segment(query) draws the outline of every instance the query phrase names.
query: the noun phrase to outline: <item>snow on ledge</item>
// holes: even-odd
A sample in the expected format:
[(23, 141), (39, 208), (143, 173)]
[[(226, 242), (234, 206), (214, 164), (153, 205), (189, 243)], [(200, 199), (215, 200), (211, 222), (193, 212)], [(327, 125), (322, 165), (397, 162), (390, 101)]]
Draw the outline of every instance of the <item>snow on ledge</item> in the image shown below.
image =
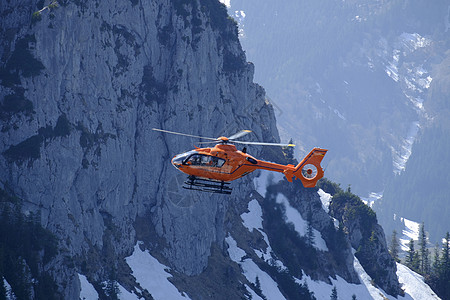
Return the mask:
[[(405, 297), (399, 296), (396, 298), (388, 294), (381, 289), (372, 285), (372, 279), (366, 272), (356, 257), (354, 257), (354, 268), (362, 284), (355, 284), (349, 283), (340, 276), (336, 276), (336, 280), (330, 277), (331, 284), (321, 281), (315, 281), (303, 272), (303, 281), (296, 279), (298, 284), (305, 282), (308, 286), (309, 290), (312, 291), (317, 299), (329, 299), (333, 288), (336, 287), (338, 299), (350, 299), (354, 294), (358, 299), (395, 300), (420, 300), (424, 299), (437, 300), (439, 299), (429, 286), (424, 283), (423, 277), (412, 271), (403, 265), (397, 263), (397, 274), (400, 283), (405, 292)], [(352, 253), (355, 253), (354, 248)]]
[[(260, 282), (260, 287), (263, 294), (267, 299), (286, 299), (282, 294), (278, 288), (278, 284), (265, 272), (260, 269), (253, 260), (249, 258), (242, 260), (245, 255), (245, 251), (237, 246), (237, 242), (230, 236), (224, 238), (229, 247), (228, 250), (229, 255), (232, 260), (240, 265), (243, 271), (243, 275), (247, 278), (248, 281), (254, 284), (256, 283), (257, 276)], [(249, 289), (250, 287), (246, 288)]]
[(265, 170), (260, 170), (260, 174), (259, 176), (254, 178), (253, 180), (255, 187), (256, 191), (263, 197), (266, 197), (267, 187), (269, 184), (275, 184), (284, 179), (284, 175), (281, 173), (274, 172)]
[[(286, 209), (285, 214), (287, 224), (288, 223), (292, 223), (294, 226), (294, 228), (300, 236), (306, 235), (307, 231), (307, 226), (308, 226), (307, 222), (303, 219), (301, 215), (295, 208), (291, 206), (287, 198), (283, 194), (278, 194), (276, 199), (276, 203), (284, 205), (285, 209)], [(317, 230), (313, 228), (314, 238), (314, 247), (319, 250), (328, 251), (325, 240), (322, 237), (321, 233)]]
[(139, 246), (140, 242), (135, 245), (133, 254), (125, 259), (132, 270), (132, 275), (136, 278), (136, 282), (140, 284), (142, 288), (147, 289), (155, 300), (162, 299), (180, 299), (185, 300), (190, 298), (184, 294), (180, 293), (176, 287), (167, 279), (173, 276), (165, 270), (170, 270), (170, 268), (162, 264), (147, 251), (142, 251)]
[(321, 189), (320, 189), (316, 192), (319, 194), (323, 209), (328, 213), (329, 212), (329, 208), (330, 202), (332, 197), (331, 194), (327, 193)]
[(407, 251), (409, 248), (409, 243), (411, 239), (417, 241), (419, 238), (419, 233), (420, 223), (404, 218), (400, 218), (402, 223), (404, 224), (404, 228), (401, 233), (403, 233), (402, 234), (399, 239), (400, 244), (401, 248), (403, 251)]
[(259, 231), (263, 237), (268, 247), (262, 251), (258, 249), (253, 249), (258, 256), (263, 258), (267, 262), (281, 269), (285, 270), (287, 269), (281, 261), (276, 259), (272, 257), (272, 248), (269, 241), (267, 234), (263, 231), (263, 227), (262, 222), (263, 221), (262, 214), (262, 209), (259, 203), (255, 198), (248, 203), (248, 208), (249, 212), (241, 214), (241, 218), (243, 221), (243, 225), (251, 232), (255, 230)]
[(249, 212), (241, 214), (241, 218), (243, 221), (244, 226), (251, 232), (254, 229), (261, 229), (263, 228), (262, 223), (262, 209), (257, 200), (253, 198), (248, 204), (248, 208)]
[(81, 274), (78, 274), (78, 276), (80, 283), (81, 290), (80, 291), (80, 299), (82, 300), (99, 299), (98, 294), (94, 287), (93, 286), (87, 279), (87, 277)]
[(397, 263), (397, 274), (400, 283), (405, 291), (405, 297), (398, 297), (401, 299), (440, 299), (431, 289), (424, 281), (422, 276), (414, 272), (407, 267), (401, 264)]
[(218, 0), (228, 8), (232, 7), (231, 6), (231, 0)]

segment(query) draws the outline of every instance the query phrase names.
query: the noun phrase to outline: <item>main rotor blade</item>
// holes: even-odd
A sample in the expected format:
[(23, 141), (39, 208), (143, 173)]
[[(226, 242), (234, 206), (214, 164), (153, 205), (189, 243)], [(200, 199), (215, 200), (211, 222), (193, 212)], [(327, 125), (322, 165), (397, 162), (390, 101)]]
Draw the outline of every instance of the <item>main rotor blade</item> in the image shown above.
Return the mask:
[(292, 147), (296, 146), (294, 144), (290, 144), (274, 143), (255, 142), (238, 141), (234, 140), (233, 140), (232, 143), (246, 144), (251, 145), (256, 145), (273, 146), (291, 147)]
[(227, 138), (230, 140), (233, 140), (241, 137), (253, 131), (247, 130), (241, 130), (241, 131)]
[(212, 138), (199, 136), (187, 134), (176, 132), (165, 130), (154, 128), (152, 128), (152, 130), (161, 132), (173, 134), (185, 136), (196, 138), (211, 140), (217, 141), (217, 139), (216, 138)]

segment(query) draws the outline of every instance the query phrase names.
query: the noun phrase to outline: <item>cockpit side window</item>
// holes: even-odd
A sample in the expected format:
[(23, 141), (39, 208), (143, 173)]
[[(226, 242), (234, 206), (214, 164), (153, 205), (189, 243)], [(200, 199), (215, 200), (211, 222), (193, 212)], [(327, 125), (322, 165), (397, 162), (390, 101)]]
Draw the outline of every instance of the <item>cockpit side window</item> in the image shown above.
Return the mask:
[(205, 166), (216, 167), (220, 168), (224, 165), (225, 161), (224, 159), (208, 155), (198, 154), (192, 154), (186, 162), (187, 164), (199, 166)]
[(211, 157), (211, 158), (213, 162), (213, 166), (216, 167), (220, 167), (218, 168), (222, 167), (225, 162), (225, 160), (217, 157)]

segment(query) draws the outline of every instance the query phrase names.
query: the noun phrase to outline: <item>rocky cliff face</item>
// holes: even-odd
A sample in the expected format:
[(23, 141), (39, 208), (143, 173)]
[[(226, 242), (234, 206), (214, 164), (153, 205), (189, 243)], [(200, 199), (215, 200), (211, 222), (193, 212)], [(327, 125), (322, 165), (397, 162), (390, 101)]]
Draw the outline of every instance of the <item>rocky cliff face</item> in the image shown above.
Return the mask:
[(339, 220), (347, 233), (352, 247), (355, 251), (355, 257), (358, 258), (366, 271), (371, 277), (375, 284), (379, 285), (383, 290), (392, 295), (402, 294), (396, 273), (397, 269), (395, 262), (389, 253), (383, 229), (377, 222), (377, 218), (375, 212), (363, 203), (359, 198), (348, 191), (346, 192), (341, 191), (333, 196), (330, 206), (330, 214)]
[[(247, 286), (258, 292), (256, 278), (244, 277), (241, 271), (250, 261), (232, 253), (234, 238), (261, 267), (279, 282), (285, 297), (299, 293), (309, 295), (304, 285), (296, 285), (293, 275), (299, 280), (303, 275), (296, 258), (279, 254), (281, 260), (271, 253), (270, 240), (277, 239), (274, 231), (264, 240), (263, 224), (252, 231), (243, 220), (251, 204), (260, 208), (273, 224), (284, 229), (283, 215), (270, 219), (277, 211), (278, 200), (256, 193), (251, 176), (234, 184), (234, 193), (230, 196), (183, 191), (180, 186), (184, 177), (168, 163), (172, 156), (192, 148), (193, 139), (164, 135), (150, 130), (155, 127), (212, 137), (232, 134), (243, 128), (252, 130), (251, 140), (279, 141), (272, 107), (265, 99), (264, 90), (253, 82), (253, 66), (247, 63), (237, 37), (237, 27), (227, 16), (225, 7), (216, 1), (84, 1), (65, 1), (55, 2), (24, 0), (0, 3), (1, 64), (0, 69), (0, 127), (0, 178), (1, 188), (23, 200), (22, 211), (40, 213), (40, 223), (58, 237), (60, 254), (47, 265), (65, 299), (79, 299), (81, 273), (100, 291), (102, 282), (111, 277), (128, 290), (149, 299), (152, 291), (145, 291), (130, 274), (129, 260), (123, 259), (134, 252), (137, 239), (176, 274), (172, 282), (194, 298), (208, 298), (221, 290), (234, 297), (253, 294)], [(351, 264), (353, 260), (348, 243), (343, 241), (345, 247), (338, 257), (328, 253), (324, 246), (312, 265), (306, 265), (308, 276), (326, 281), (339, 275), (349, 282), (360, 282)], [(334, 231), (332, 220), (321, 208), (318, 196), (294, 189), (285, 193), (301, 213), (314, 212), (312, 223), (318, 232)], [(314, 250), (295, 234), (289, 233), (291, 245), (303, 245), (314, 255)], [(249, 153), (271, 157), (257, 148), (249, 147)], [(286, 279), (283, 264), (290, 265), (291, 276)], [(216, 278), (212, 287), (204, 284)], [(326, 238), (330, 249), (334, 240)], [(294, 256), (303, 257), (300, 251)]]
[[(252, 128), (254, 140), (278, 140), (273, 111), (265, 101), (263, 89), (252, 83), (253, 65), (247, 64), (237, 38), (235, 24), (227, 19), (225, 7), (214, 1), (199, 2), (181, 1), (118, 1), (114, 2), (88, 1), (63, 1), (55, 5), (45, 6), (39, 1), (21, 1), (19, 5), (4, 0), (0, 5), (1, 13), (2, 65), (0, 93), (2, 100), (2, 112), (0, 146), (1, 181), (3, 186), (25, 201), (24, 210), (40, 211), (43, 225), (56, 233), (68, 255), (82, 261), (89, 252), (102, 252), (107, 246), (116, 255), (123, 256), (130, 253), (135, 243), (134, 219), (150, 211), (150, 218), (159, 236), (165, 239), (164, 255), (175, 268), (187, 274), (197, 274), (205, 269), (212, 242), (224, 240), (223, 217), (228, 198), (197, 193), (184, 200), (196, 203), (184, 209), (175, 195), (168, 196), (168, 185), (177, 173), (169, 163), (171, 156), (194, 147), (191, 140), (165, 136), (150, 130), (155, 127), (214, 137), (220, 134), (231, 134), (241, 128)], [(66, 293), (74, 294), (78, 287), (72, 270), (70, 276)]]

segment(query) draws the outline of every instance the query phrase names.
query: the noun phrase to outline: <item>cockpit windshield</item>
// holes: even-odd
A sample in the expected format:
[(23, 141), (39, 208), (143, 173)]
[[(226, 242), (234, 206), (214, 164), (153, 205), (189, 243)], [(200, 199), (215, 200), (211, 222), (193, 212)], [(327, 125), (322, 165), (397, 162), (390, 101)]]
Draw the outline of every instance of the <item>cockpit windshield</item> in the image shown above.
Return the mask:
[(177, 155), (172, 160), (173, 164), (186, 164), (196, 166), (202, 166), (217, 167), (219, 168), (223, 166), (225, 162), (225, 160), (214, 156), (201, 154), (194, 150)]
[(193, 154), (198, 152), (194, 150), (192, 150), (187, 152), (186, 152), (176, 155), (172, 160), (173, 163), (176, 164), (183, 164), (186, 159)]

